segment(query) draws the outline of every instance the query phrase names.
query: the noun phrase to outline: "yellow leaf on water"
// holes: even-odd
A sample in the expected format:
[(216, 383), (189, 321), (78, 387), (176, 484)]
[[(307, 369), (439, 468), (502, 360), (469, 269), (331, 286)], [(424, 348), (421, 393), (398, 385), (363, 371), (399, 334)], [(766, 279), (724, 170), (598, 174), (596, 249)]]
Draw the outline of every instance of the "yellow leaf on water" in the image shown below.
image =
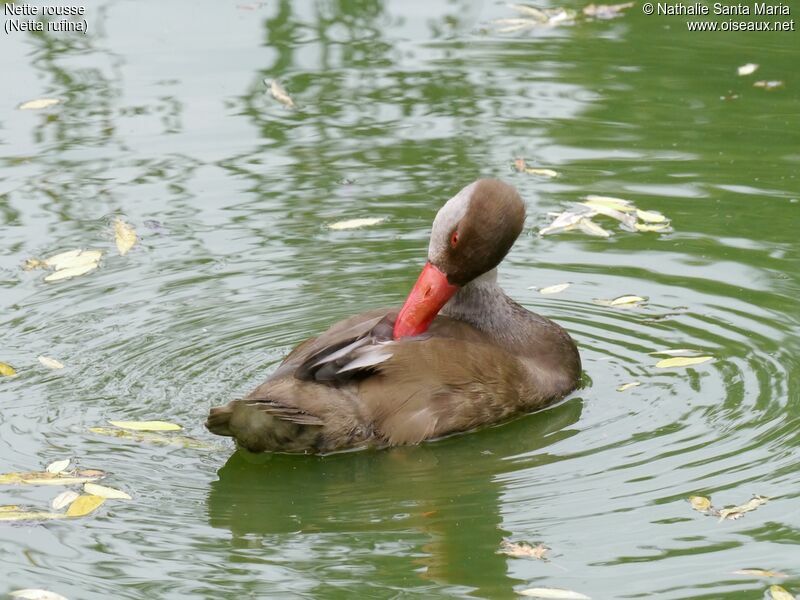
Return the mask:
[(121, 256), (124, 256), (127, 252), (131, 250), (138, 240), (136, 231), (133, 227), (118, 217), (114, 221), (115, 240), (118, 251)]
[(347, 230), (376, 225), (386, 220), (382, 218), (361, 218), (359, 219), (353, 219), (336, 222), (328, 225), (328, 228), (332, 230)]
[(47, 520), (64, 518), (64, 514), (51, 512), (29, 511), (10, 511), (6, 512), (0, 512), (0, 522), (5, 521), (28, 521)]
[(560, 174), (556, 171), (551, 169), (545, 168), (539, 168), (525, 167), (524, 172), (528, 174), (542, 176), (552, 178), (556, 177)]
[(22, 589), (10, 592), (10, 596), (22, 600), (68, 600), (64, 596), (47, 590), (39, 589)]
[(88, 494), (109, 499), (121, 499), (128, 500), (132, 499), (130, 495), (120, 490), (92, 483), (85, 483), (83, 489)]
[(584, 197), (583, 205), (598, 207), (602, 206), (622, 212), (632, 212), (636, 210), (635, 205), (631, 201), (619, 198), (597, 195), (588, 195)]
[(690, 496), (689, 501), (693, 509), (699, 512), (705, 512), (709, 511), (712, 507), (711, 501), (709, 498), (702, 496)]
[(641, 220), (647, 223), (663, 223), (668, 220), (664, 215), (658, 212), (654, 211), (648, 211), (636, 209), (636, 216)]
[(64, 473), (36, 472), (16, 472), (0, 474), (0, 485), (65, 485), (80, 484), (100, 479), (106, 476), (103, 471), (92, 469), (87, 469), (65, 474)]
[(502, 540), (500, 552), (509, 556), (520, 558), (534, 558), (540, 560), (545, 560), (545, 555), (550, 548), (539, 542), (535, 547), (526, 542), (512, 542), (508, 540)]
[(697, 356), (693, 357), (675, 357), (661, 360), (656, 363), (656, 368), (661, 368), (684, 367), (698, 365), (713, 360), (713, 356)]
[(525, 596), (544, 599), (559, 600), (591, 600), (590, 597), (581, 593), (566, 589), (552, 588), (530, 588), (516, 592), (519, 594)]
[(30, 100), (23, 103), (18, 106), (18, 110), (38, 110), (50, 107), (60, 103), (61, 101), (60, 99), (50, 98), (40, 98), (38, 99)]
[(38, 356), (38, 361), (44, 366), (48, 368), (56, 370), (65, 368), (64, 367), (63, 363), (53, 358), (43, 355)]
[(17, 375), (16, 370), (10, 365), (4, 362), (0, 362), (0, 376), (13, 377)]
[(42, 260), (35, 258), (26, 259), (23, 265), (23, 269), (27, 271), (37, 269), (42, 269), (47, 268), (47, 264)]
[(749, 75), (753, 73), (758, 69), (759, 65), (754, 63), (747, 63), (737, 68), (737, 72), (739, 76), (744, 76)]
[(634, 307), (642, 303), (647, 301), (647, 298), (635, 295), (625, 295), (609, 300), (603, 299), (594, 299), (593, 302), (599, 305), (613, 307)]
[(754, 568), (746, 568), (744, 569), (739, 569), (732, 572), (734, 574), (748, 576), (764, 577), (773, 578), (784, 578), (788, 576), (787, 574), (778, 571), (766, 570)]
[(784, 85), (783, 81), (777, 80), (768, 81), (764, 80), (760, 80), (753, 83), (753, 87), (763, 88), (767, 90), (771, 90), (779, 88)]
[(582, 232), (595, 237), (600, 237), (607, 238), (612, 234), (586, 216), (577, 222), (577, 226)]
[(51, 473), (57, 474), (62, 472), (66, 470), (69, 465), (71, 461), (68, 457), (67, 459), (58, 460), (51, 463), (46, 467), (46, 472)]
[(795, 600), (795, 596), (779, 585), (775, 584), (770, 586), (769, 589), (770, 598), (773, 600)]
[(634, 226), (637, 231), (642, 232), (657, 232), (672, 231), (669, 223), (650, 224), (646, 223), (639, 223), (637, 222)]
[(641, 383), (637, 381), (633, 381), (633, 382), (626, 383), (621, 385), (616, 388), (616, 391), (621, 392), (631, 388), (636, 387), (641, 385)]
[(74, 249), (57, 254), (47, 258), (42, 261), (45, 266), (59, 270), (64, 269), (83, 266), (87, 264), (99, 262), (103, 252), (99, 250)]
[(105, 502), (106, 498), (88, 494), (83, 494), (72, 502), (66, 512), (66, 516), (71, 517), (78, 517), (88, 515)]
[(722, 509), (719, 511), (720, 521), (727, 519), (734, 520), (742, 517), (746, 513), (755, 510), (759, 507), (768, 502), (769, 498), (762, 496), (756, 495), (743, 505)]
[(123, 429), (127, 429), (135, 431), (177, 431), (183, 428), (179, 425), (164, 421), (154, 420), (156, 421), (109, 421), (110, 424)]
[(65, 490), (59, 494), (51, 500), (50, 505), (53, 510), (59, 510), (67, 506), (73, 502), (79, 495), (78, 493), (72, 490)]
[(567, 289), (570, 285), (570, 283), (562, 283), (545, 287), (538, 289), (539, 293), (544, 295), (555, 294), (559, 293)]
[(0, 512), (16, 512), (20, 510), (20, 506), (18, 505), (0, 505)]
[(175, 435), (164, 435), (157, 433), (142, 431), (136, 431), (107, 427), (90, 427), (89, 431), (96, 434), (140, 442), (162, 445), (171, 445), (185, 448), (201, 450), (217, 450), (219, 446), (196, 440), (187, 436)]
[(87, 263), (85, 264), (57, 270), (44, 278), (44, 281), (49, 282), (53, 282), (68, 279), (85, 274), (95, 269), (99, 266), (98, 263)]
[(296, 108), (295, 103), (277, 79), (270, 82), (270, 93), (276, 100), (288, 108), (292, 109)]

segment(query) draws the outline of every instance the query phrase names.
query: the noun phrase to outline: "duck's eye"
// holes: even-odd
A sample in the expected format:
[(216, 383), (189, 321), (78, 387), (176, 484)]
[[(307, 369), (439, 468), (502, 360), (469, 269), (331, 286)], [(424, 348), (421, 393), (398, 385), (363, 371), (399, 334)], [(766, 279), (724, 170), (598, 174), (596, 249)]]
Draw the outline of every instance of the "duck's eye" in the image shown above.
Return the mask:
[(457, 244), (459, 239), (458, 232), (457, 230), (454, 230), (451, 235), (450, 239), (450, 243), (451, 247), (455, 247)]

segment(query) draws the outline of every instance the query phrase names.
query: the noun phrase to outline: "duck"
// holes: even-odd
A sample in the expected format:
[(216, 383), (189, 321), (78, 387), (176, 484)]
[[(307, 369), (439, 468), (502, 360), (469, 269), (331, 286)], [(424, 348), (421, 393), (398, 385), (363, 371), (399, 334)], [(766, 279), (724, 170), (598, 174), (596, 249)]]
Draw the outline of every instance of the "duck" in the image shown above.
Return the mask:
[(401, 308), (378, 308), (341, 320), (323, 333), (298, 345), (266, 380), (247, 395), (211, 409), (205, 425), (211, 433), (234, 438), (237, 446), (252, 452), (327, 454), (346, 450), (411, 445), (497, 424), (553, 404), (580, 386), (581, 359), (575, 342), (563, 327), (513, 301), (497, 283), (497, 269), (523, 230), (526, 213), (524, 201), (514, 186), (497, 179), (484, 178), (467, 185), (441, 207), (433, 222), (425, 265)]

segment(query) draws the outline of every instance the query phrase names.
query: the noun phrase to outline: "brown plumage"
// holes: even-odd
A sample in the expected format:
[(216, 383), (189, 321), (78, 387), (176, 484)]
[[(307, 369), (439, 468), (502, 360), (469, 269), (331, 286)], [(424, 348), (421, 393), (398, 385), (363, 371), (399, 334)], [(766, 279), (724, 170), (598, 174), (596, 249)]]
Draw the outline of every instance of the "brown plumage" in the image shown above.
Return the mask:
[(554, 322), (530, 312), (507, 297), (497, 285), (495, 269), (519, 235), (524, 221), (524, 205), (513, 187), (496, 180), (480, 180), (462, 190), (441, 209), (434, 223), (426, 267), (402, 310), (378, 309), (339, 322), (322, 334), (299, 345), (265, 382), (242, 399), (212, 409), (205, 425), (216, 434), (234, 437), (239, 445), (253, 451), (310, 452), (324, 453), (358, 447), (412, 444), (502, 421), (515, 415), (541, 408), (576, 388), (580, 374), (580, 360), (574, 341)]

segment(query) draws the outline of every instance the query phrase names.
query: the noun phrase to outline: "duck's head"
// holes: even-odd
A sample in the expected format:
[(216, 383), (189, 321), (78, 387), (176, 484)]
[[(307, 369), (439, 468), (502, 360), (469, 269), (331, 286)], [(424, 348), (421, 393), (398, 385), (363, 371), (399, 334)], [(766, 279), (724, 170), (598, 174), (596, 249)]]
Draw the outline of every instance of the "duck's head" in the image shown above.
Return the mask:
[(464, 188), (440, 209), (433, 223), (427, 262), (403, 306), (395, 323), (393, 334), (394, 339), (422, 334), (425, 331), (441, 309), (459, 289), (481, 275), (493, 269), (503, 260), (522, 230), (525, 217), (525, 206), (515, 188), (501, 181), (493, 179), (480, 179)]

